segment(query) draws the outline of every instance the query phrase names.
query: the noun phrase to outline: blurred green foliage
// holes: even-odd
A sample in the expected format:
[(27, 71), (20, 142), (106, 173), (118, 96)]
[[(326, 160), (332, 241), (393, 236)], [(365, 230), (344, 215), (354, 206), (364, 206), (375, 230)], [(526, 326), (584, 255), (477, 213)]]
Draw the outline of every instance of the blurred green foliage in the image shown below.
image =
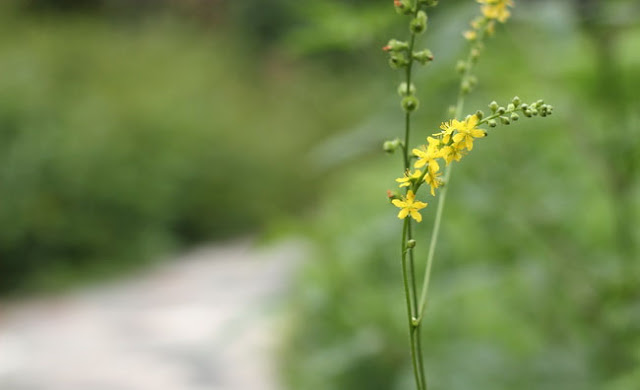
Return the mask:
[[(514, 18), (490, 41), (478, 67), (480, 85), (466, 105), (469, 114), (494, 99), (505, 103), (516, 93), (528, 102), (543, 97), (557, 108), (555, 115), (543, 121), (523, 120), (514, 125), (497, 129), (454, 169), (435, 266), (423, 336), (428, 380), (432, 389), (587, 389), (633, 390), (640, 382), (640, 169), (640, 114), (636, 106), (640, 100), (639, 11), (633, 2), (518, 2)], [(315, 260), (306, 265), (291, 296), (291, 325), (288, 344), (283, 351), (283, 371), (291, 389), (411, 389), (411, 370), (399, 255), (400, 228), (394, 207), (385, 205), (385, 191), (395, 187), (394, 178), (400, 176), (400, 161), (361, 145), (374, 145), (401, 133), (402, 117), (390, 84), (385, 101), (372, 117), (348, 133), (333, 138), (315, 150), (326, 160), (345, 155), (344, 150), (356, 149), (326, 185), (322, 203), (309, 233), (319, 242)], [(442, 4), (438, 17), (432, 17), (427, 39), (437, 58), (432, 68), (418, 73), (418, 94), (421, 100), (422, 127), (415, 130), (414, 143), (436, 130), (456, 92), (455, 59), (463, 54), (460, 34), (475, 6), (470, 2), (460, 8)], [(418, 231), (418, 263), (424, 264), (436, 199), (432, 199)]]
[(357, 92), (344, 89), (339, 102), (333, 97), (348, 76), (334, 75), (311, 63), (303, 63), (282, 52), (253, 53), (232, 35), (178, 18), (157, 15), (141, 20), (112, 19), (92, 14), (65, 14), (29, 13), (3, 4), (0, 26), (0, 195), (0, 292), (56, 287), (80, 278), (103, 276), (151, 259), (180, 244), (262, 231), (275, 217), (296, 214), (314, 198), (315, 182), (302, 157), (313, 143), (333, 129), (340, 129), (362, 115), (367, 104)]

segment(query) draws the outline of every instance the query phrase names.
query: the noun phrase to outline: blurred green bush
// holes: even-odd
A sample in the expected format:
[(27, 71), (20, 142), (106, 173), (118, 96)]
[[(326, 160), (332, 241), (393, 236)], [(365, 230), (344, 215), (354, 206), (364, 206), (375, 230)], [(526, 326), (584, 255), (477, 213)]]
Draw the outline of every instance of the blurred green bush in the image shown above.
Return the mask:
[(250, 52), (237, 37), (177, 18), (155, 15), (147, 19), (133, 21), (80, 14), (29, 14), (4, 6), (0, 15), (0, 293), (58, 286), (80, 278), (97, 277), (139, 264), (180, 244), (261, 231), (277, 218), (297, 213), (312, 201), (316, 185), (303, 156), (315, 141), (361, 116), (367, 104), (356, 91), (344, 90), (338, 102), (334, 95), (350, 75), (331, 74), (310, 63), (299, 62), (281, 51)]

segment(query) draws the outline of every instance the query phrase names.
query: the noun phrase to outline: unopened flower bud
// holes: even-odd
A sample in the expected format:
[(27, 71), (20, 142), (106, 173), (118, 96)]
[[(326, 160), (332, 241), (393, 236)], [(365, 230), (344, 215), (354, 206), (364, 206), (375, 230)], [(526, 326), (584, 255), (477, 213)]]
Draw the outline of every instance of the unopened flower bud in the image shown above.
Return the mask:
[(512, 100), (512, 102), (516, 108), (517, 107), (521, 104), (521, 99), (517, 96), (515, 96)]
[(469, 80), (470, 79), (466, 79), (462, 82), (461, 87), (461, 92), (464, 94), (468, 94), (471, 90), (472, 86)]
[(505, 113), (506, 111), (507, 110), (503, 107), (501, 106), (497, 109), (497, 113), (501, 115)]
[(494, 113), (498, 110), (499, 106), (497, 102), (496, 101), (492, 101), (489, 106), (490, 110), (491, 108), (492, 113)]
[(389, 140), (384, 142), (383, 145), (383, 150), (387, 153), (391, 154), (395, 152), (395, 151), (400, 145), (400, 141), (397, 139), (393, 140)]
[(510, 117), (511, 121), (513, 121), (514, 122), (519, 120), (519, 115), (516, 113), (512, 113)]
[(497, 122), (493, 119), (489, 119), (491, 120), (488, 120), (487, 124), (491, 127), (495, 127), (497, 126)]
[(523, 112), (529, 108), (529, 105), (525, 103), (523, 103), (520, 107), (520, 108)]
[(480, 56), (480, 50), (476, 48), (473, 48), (471, 51), (470, 56), (471, 54), (471, 59), (474, 63), (477, 62), (477, 61)]
[(416, 52), (413, 53), (413, 58), (420, 63), (424, 65), (425, 64), (430, 62), (433, 61), (434, 57), (431, 51), (427, 49), (424, 50)]
[(401, 104), (403, 108), (406, 112), (410, 112), (414, 111), (418, 108), (419, 104), (419, 103), (418, 99), (413, 96), (408, 96), (403, 98)]
[(394, 5), (397, 13), (402, 14), (408, 15), (412, 12), (411, 1), (412, 0), (394, 0)]
[(390, 39), (387, 44), (382, 50), (394, 52), (408, 50), (409, 46), (410, 45), (406, 42), (401, 41), (394, 39)]
[(533, 116), (532, 110), (529, 108), (527, 108), (523, 110), (524, 115), (529, 118)]
[(538, 100), (535, 104), (536, 107), (540, 107), (544, 104), (544, 100), (540, 99), (541, 100)]
[(509, 125), (511, 122), (509, 118), (505, 116), (501, 116), (499, 117), (501, 122), (501, 123), (505, 125)]
[(506, 107), (507, 112), (513, 112), (515, 109), (515, 105), (511, 103), (509, 105), (508, 103), (507, 109)]
[(456, 71), (460, 74), (464, 74), (467, 68), (467, 65), (465, 61), (461, 60), (459, 60), (456, 65)]
[(533, 116), (537, 116), (539, 113), (539, 111), (535, 108), (530, 108), (530, 111)]
[(401, 53), (392, 53), (389, 59), (389, 65), (394, 69), (398, 69), (403, 67), (407, 65), (408, 63), (406, 57)]
[(480, 110), (477, 110), (475, 114), (475, 116), (479, 119), (477, 120), (482, 120), (484, 116), (484, 112)]
[(425, 31), (427, 27), (427, 15), (424, 11), (420, 10), (416, 15), (416, 17), (411, 21), (410, 26), (410, 31), (413, 33), (417, 34), (421, 33)]
[(414, 95), (416, 91), (416, 86), (412, 83), (410, 84), (408, 92), (407, 89), (407, 84), (406, 82), (402, 82), (398, 87), (397, 92), (400, 97), (406, 97), (404, 96)]
[(408, 239), (406, 246), (411, 249), (415, 247), (416, 245), (416, 240), (414, 239), (410, 239), (409, 241)]

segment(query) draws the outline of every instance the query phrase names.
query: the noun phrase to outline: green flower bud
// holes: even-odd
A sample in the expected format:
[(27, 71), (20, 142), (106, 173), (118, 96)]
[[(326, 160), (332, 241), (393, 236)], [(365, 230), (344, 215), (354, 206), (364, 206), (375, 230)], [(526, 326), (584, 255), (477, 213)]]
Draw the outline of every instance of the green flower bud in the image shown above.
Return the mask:
[(395, 151), (400, 145), (400, 141), (397, 139), (393, 140), (383, 142), (383, 150), (387, 153), (391, 154), (395, 152)]
[(520, 108), (523, 112), (529, 108), (529, 105), (525, 103), (521, 105)]
[(497, 126), (497, 122), (493, 119), (489, 119), (491, 120), (488, 120), (487, 124), (491, 127), (492, 127), (492, 128)]
[(408, 65), (408, 61), (403, 53), (392, 53), (389, 59), (389, 65), (394, 69), (398, 69), (404, 67)]
[(497, 102), (496, 101), (492, 101), (489, 106), (490, 110), (491, 108), (492, 113), (494, 113), (498, 110), (499, 106)]
[(403, 98), (401, 104), (403, 108), (406, 112), (410, 112), (414, 111), (418, 108), (419, 104), (419, 103), (418, 99), (413, 96), (408, 96)]
[(427, 27), (427, 15), (424, 11), (420, 10), (416, 15), (416, 17), (411, 21), (410, 26), (410, 31), (413, 33), (417, 34), (421, 33), (425, 31)]
[(506, 111), (506, 109), (505, 108), (501, 106), (501, 108), (500, 106), (497, 110), (497, 113), (501, 115), (505, 113)]
[(462, 82), (461, 87), (461, 91), (463, 94), (467, 94), (471, 91), (472, 87), (471, 83), (470, 83), (469, 79), (466, 79)]
[(411, 249), (415, 247), (416, 245), (416, 240), (414, 239), (410, 239), (409, 241), (408, 239), (406, 246)]
[(394, 3), (395, 8), (397, 13), (402, 14), (408, 15), (412, 13), (411, 0), (395, 0)]
[(507, 112), (511, 112), (515, 110), (515, 105), (511, 103), (509, 104), (508, 104), (507, 108)]
[(420, 63), (424, 65), (425, 64), (430, 62), (433, 61), (434, 57), (431, 51), (427, 49), (421, 51), (413, 53), (413, 58)]
[(512, 100), (512, 102), (516, 108), (517, 107), (521, 104), (521, 99), (517, 96), (515, 96)]
[(383, 49), (383, 50), (393, 52), (403, 51), (408, 50), (409, 46), (410, 45), (406, 42), (401, 41), (394, 39), (390, 39), (387, 44)]
[(406, 82), (402, 82), (398, 87), (397, 91), (399, 96), (404, 97), (410, 95), (414, 95), (416, 91), (416, 86), (412, 83), (410, 84), (408, 94), (407, 91), (407, 84)]
[(471, 54), (471, 60), (475, 63), (477, 62), (480, 56), (480, 50), (476, 48), (473, 48), (471, 51), (470, 56)]
[(533, 116), (537, 116), (539, 113), (539, 111), (535, 108), (530, 108), (531, 113)]
[(547, 114), (550, 115), (552, 114), (554, 107), (551, 105), (547, 105)]
[(541, 100), (538, 100), (535, 104), (536, 107), (540, 107), (544, 104), (544, 100), (540, 99)]
[(509, 118), (505, 116), (501, 116), (499, 117), (501, 122), (501, 123), (505, 125), (509, 125), (511, 122)]
[(527, 109), (523, 109), (523, 112), (526, 117), (530, 117), (529, 118), (533, 116), (532, 110), (529, 108), (525, 108)]
[(514, 122), (519, 120), (519, 115), (516, 113), (512, 113), (510, 119)]
[(461, 60), (459, 60), (456, 65), (456, 72), (460, 74), (464, 74), (465, 73), (467, 68), (467, 64), (465, 61)]
[(482, 120), (484, 116), (484, 112), (480, 110), (477, 110), (475, 114), (475, 116), (479, 119), (477, 120)]

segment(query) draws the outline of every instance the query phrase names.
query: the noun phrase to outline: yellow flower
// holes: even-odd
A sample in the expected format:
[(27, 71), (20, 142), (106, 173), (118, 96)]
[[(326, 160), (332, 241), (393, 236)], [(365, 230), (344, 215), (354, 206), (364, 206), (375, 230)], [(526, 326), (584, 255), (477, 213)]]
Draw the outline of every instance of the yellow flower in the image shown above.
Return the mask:
[(405, 172), (404, 177), (396, 179), (396, 182), (401, 183), (398, 187), (406, 187), (411, 185), (411, 183), (417, 181), (422, 176), (422, 172), (420, 170), (416, 170), (412, 175), (409, 171)]
[(454, 160), (459, 162), (464, 155), (463, 150), (465, 149), (460, 147), (456, 145), (452, 145), (450, 146), (446, 146), (442, 148), (442, 151), (443, 157), (448, 165), (450, 163)]
[(480, 138), (486, 136), (486, 131), (476, 128), (478, 122), (478, 118), (475, 114), (469, 117), (456, 128), (458, 132), (453, 136), (453, 141), (456, 146), (461, 149), (465, 147), (470, 151), (473, 149), (473, 142), (474, 138)]
[(428, 172), (428, 173), (425, 177), (425, 182), (430, 185), (431, 189), (430, 192), (432, 196), (435, 196), (435, 189), (439, 188), (443, 183), (443, 181), (439, 177), (443, 174), (439, 172)]
[(476, 0), (478, 3), (483, 4), (482, 8), (482, 12), (485, 17), (489, 19), (493, 19), (503, 23), (509, 18), (511, 13), (508, 8), (514, 6), (513, 0)]
[(419, 201), (415, 201), (415, 195), (413, 191), (409, 190), (403, 200), (395, 199), (391, 202), (397, 207), (402, 209), (400, 211), (398, 214), (398, 219), (404, 219), (409, 215), (418, 222), (421, 222), (422, 217), (418, 210), (425, 208), (429, 204)]
[(436, 160), (437, 158), (441, 156), (440, 150), (430, 145), (427, 149), (423, 146), (420, 148), (413, 148), (412, 152), (418, 159), (414, 164), (414, 168), (420, 168), (428, 164), (429, 171), (435, 172), (439, 170), (439, 165)]
[(439, 133), (432, 134), (435, 136), (443, 136), (442, 144), (448, 144), (453, 133), (462, 123), (456, 120), (457, 119), (453, 119), (447, 122), (442, 122), (440, 129), (443, 130)]

